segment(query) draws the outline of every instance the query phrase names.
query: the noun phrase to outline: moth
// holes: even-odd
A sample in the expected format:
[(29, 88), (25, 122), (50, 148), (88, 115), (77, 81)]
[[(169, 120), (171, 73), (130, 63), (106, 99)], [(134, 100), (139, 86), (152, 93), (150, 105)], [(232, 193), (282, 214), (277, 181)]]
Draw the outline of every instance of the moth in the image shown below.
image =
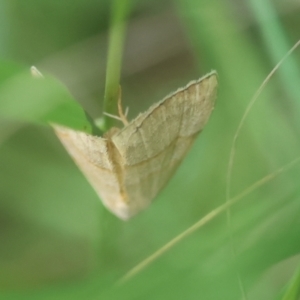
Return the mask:
[(151, 106), (146, 112), (142, 113), (122, 128), (112, 128), (101, 137), (88, 134), (65, 127), (54, 125), (56, 134), (68, 152), (95, 190), (105, 206), (118, 217), (124, 220), (128, 220), (149, 206), (152, 201), (165, 186), (174, 173), (192, 145), (197, 135), (201, 132), (208, 120), (214, 107), (217, 89), (217, 73), (213, 71), (198, 80), (190, 82), (187, 86), (172, 93), (159, 102)]

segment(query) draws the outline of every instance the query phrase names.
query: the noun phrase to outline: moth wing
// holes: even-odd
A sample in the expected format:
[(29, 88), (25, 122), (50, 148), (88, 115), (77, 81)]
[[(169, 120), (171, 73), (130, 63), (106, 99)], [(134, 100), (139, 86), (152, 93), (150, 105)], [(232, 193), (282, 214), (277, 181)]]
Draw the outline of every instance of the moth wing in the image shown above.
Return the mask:
[(191, 146), (196, 136), (203, 128), (208, 120), (213, 109), (216, 96), (217, 82), (217, 76), (215, 72), (212, 72), (197, 81), (192, 82), (186, 87), (177, 91), (151, 107), (145, 113), (141, 114), (129, 124), (111, 138), (119, 157), (120, 165), (122, 169), (122, 183), (123, 189), (127, 195), (128, 213), (128, 218), (134, 215), (148, 206), (152, 200), (166, 184)]
[(107, 139), (91, 135), (61, 126), (53, 125), (56, 134), (68, 152), (94, 189), (95, 190), (105, 206), (114, 213), (121, 218), (126, 219), (127, 213), (127, 205), (124, 203), (123, 198), (120, 192), (120, 185), (118, 176), (114, 169), (114, 166), (109, 153), (109, 142)]

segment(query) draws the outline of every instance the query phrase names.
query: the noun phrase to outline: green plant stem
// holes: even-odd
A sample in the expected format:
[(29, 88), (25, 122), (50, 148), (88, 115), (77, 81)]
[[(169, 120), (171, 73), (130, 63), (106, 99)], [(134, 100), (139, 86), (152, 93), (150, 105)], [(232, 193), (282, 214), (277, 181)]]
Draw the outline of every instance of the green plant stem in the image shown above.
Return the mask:
[[(132, 0), (114, 0), (112, 4), (111, 26), (109, 34), (109, 45), (107, 62), (106, 77), (104, 100), (104, 112), (108, 113), (112, 115), (118, 115), (117, 103), (118, 101), (120, 76), (122, 59), (123, 48), (125, 36), (126, 24), (126, 20), (129, 12), (130, 2)], [(106, 131), (110, 129), (114, 124), (114, 119), (106, 115), (103, 116), (104, 119), (103, 130)]]

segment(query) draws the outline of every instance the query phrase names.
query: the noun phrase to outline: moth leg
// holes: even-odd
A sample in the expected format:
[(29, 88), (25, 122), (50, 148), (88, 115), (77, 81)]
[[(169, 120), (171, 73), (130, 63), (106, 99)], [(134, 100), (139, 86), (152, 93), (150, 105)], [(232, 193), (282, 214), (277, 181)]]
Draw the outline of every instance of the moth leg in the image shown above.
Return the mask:
[(127, 108), (125, 113), (126, 114), (124, 114), (122, 106), (122, 102), (121, 95), (122, 97), (121, 93), (122, 94), (121, 86), (119, 86), (118, 97), (118, 111), (120, 118), (124, 125), (125, 126), (129, 124), (128, 120), (127, 119), (127, 112), (128, 114)]
[(113, 115), (109, 113), (105, 112), (103, 112), (103, 114), (117, 120), (122, 122), (124, 125), (125, 126), (129, 124), (128, 120), (127, 119), (128, 109), (129, 111), (128, 106), (126, 109), (124, 114), (121, 101), (121, 87), (119, 87), (118, 94), (118, 110), (119, 116)]
[(126, 107), (125, 112), (125, 114), (126, 118), (127, 118), (129, 110), (129, 107)]

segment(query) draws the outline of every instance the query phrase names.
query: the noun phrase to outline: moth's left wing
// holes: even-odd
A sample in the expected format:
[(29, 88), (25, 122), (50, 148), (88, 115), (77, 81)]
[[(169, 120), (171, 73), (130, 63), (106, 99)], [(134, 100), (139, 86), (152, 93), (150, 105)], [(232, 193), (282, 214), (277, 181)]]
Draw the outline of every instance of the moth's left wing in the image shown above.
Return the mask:
[(123, 219), (127, 219), (128, 211), (127, 205), (122, 194), (118, 174), (111, 156), (109, 144), (109, 140), (105, 138), (90, 135), (85, 133), (61, 126), (53, 125), (56, 134), (68, 152), (94, 189), (106, 207), (119, 217)]

